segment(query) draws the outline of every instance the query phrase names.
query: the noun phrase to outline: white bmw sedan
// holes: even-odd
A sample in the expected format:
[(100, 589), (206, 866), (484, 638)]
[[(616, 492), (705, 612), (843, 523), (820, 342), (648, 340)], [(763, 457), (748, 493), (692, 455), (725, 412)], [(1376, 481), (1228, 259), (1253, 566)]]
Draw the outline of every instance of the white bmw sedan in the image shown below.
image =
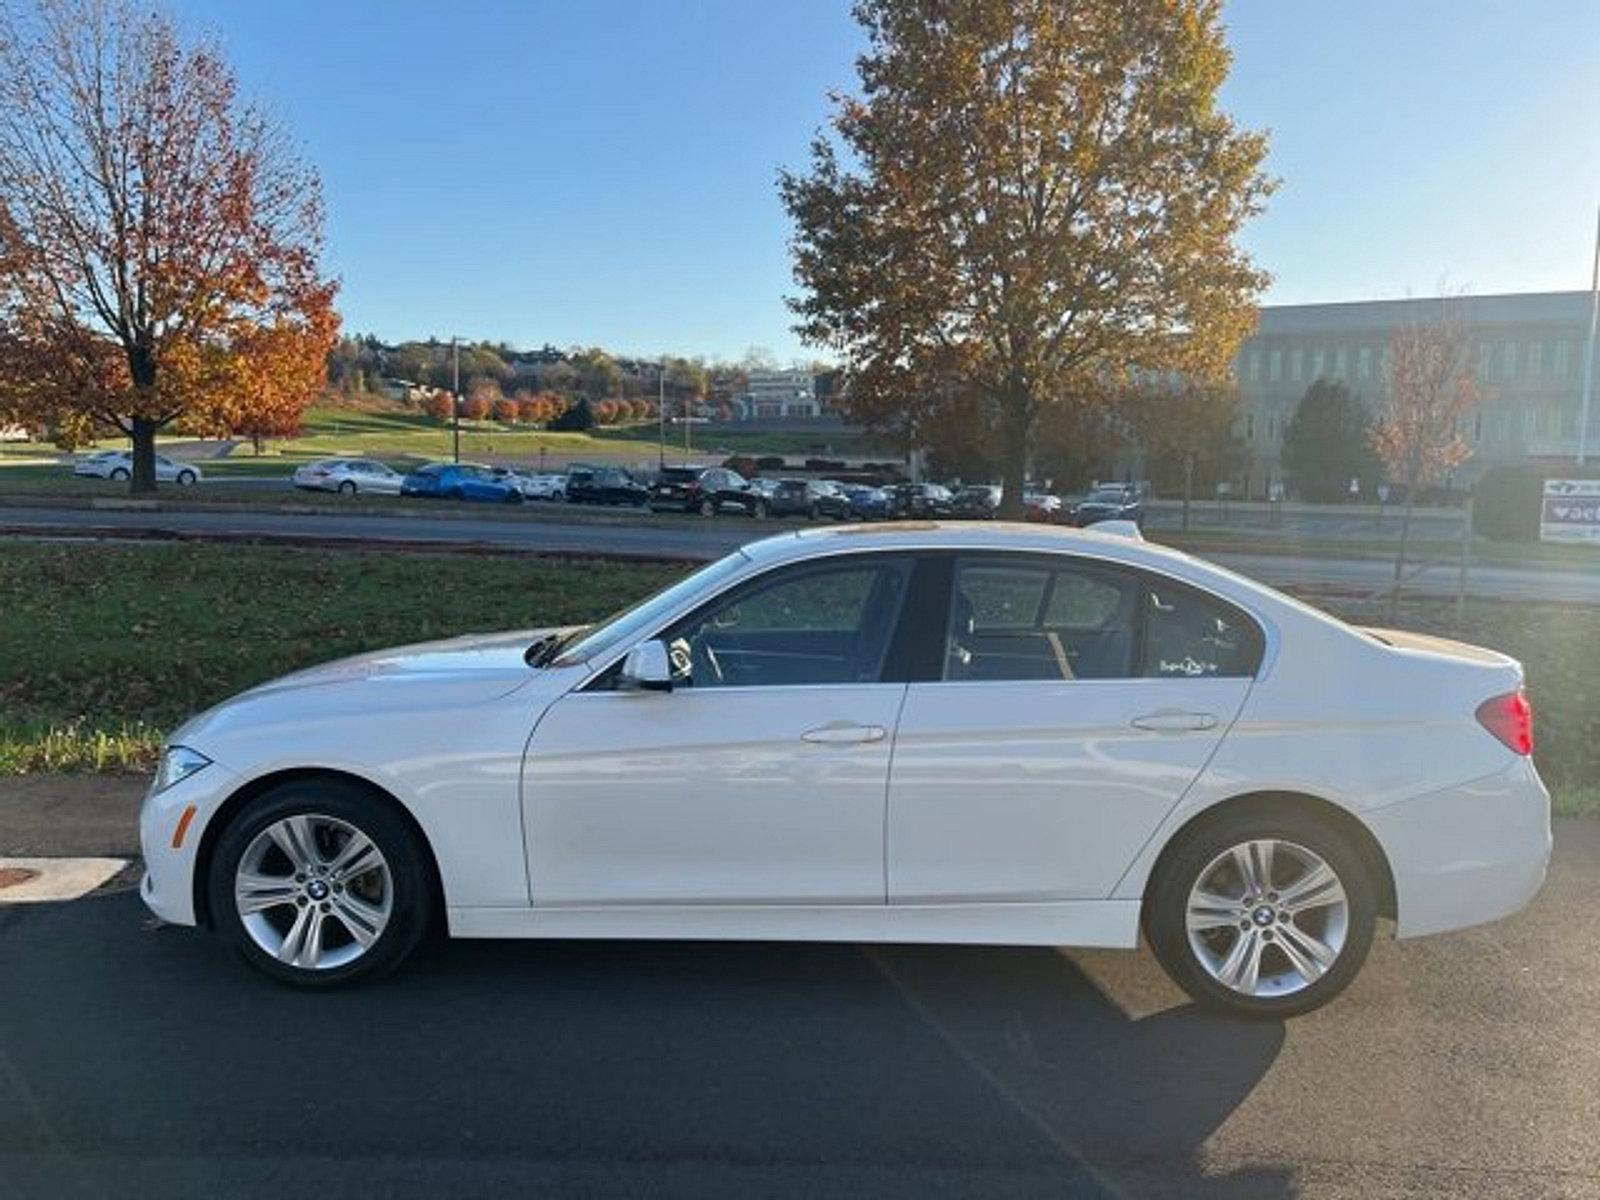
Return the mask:
[(297, 985), (332, 985), (394, 968), (438, 917), (456, 937), (727, 938), (1031, 944), (1135, 948), (1142, 936), (1173, 978), (1200, 1001), (1247, 1014), (1285, 1016), (1320, 1006), (1352, 980), (1382, 917), (1404, 938), (1492, 921), (1522, 908), (1542, 884), (1550, 848), (1548, 798), (1531, 761), (1531, 719), (1517, 662), (1491, 651), (1413, 634), (1352, 628), (1285, 596), (1186, 555), (1115, 536), (1034, 526), (919, 524), (823, 529), (758, 541), (596, 626), (473, 637), (364, 655), (254, 688), (173, 733), (141, 815), (147, 905), (167, 922), (214, 927), (265, 972)]

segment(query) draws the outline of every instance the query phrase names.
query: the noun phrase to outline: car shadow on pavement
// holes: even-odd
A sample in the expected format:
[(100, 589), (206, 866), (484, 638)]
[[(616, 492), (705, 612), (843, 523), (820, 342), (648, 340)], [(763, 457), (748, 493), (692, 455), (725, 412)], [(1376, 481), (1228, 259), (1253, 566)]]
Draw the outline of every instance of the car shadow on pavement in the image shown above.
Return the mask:
[(329, 1197), (360, 1190), (392, 1195), (493, 1192), (713, 1196), (1286, 1196), (1290, 1181), (1277, 1169), (1209, 1175), (1200, 1148), (1270, 1068), (1284, 1039), (1281, 1024), (1220, 1020), (1186, 1005), (1133, 1021), (1066, 956), (1047, 949), (645, 942), (459, 942), (432, 946), (390, 978), (365, 988), (299, 993), (255, 975), (213, 937), (179, 929), (143, 932), (137, 898), (125, 893), (13, 915), (0, 929), (0, 958), (25, 967), (0, 981), (0, 1110), (27, 1115), (0, 1125), (0, 1160), (48, 1188), (54, 1166), (128, 1194), (242, 1193), (306, 1185)]

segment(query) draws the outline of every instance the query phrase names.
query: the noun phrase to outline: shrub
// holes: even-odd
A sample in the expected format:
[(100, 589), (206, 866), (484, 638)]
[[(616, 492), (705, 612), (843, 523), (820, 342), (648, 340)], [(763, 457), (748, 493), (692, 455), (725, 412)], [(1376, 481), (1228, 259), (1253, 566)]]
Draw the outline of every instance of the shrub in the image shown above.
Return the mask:
[(746, 455), (732, 455), (723, 461), (722, 466), (747, 478), (754, 476), (759, 468), (756, 460)]
[(489, 415), (490, 403), (487, 399), (480, 395), (470, 395), (462, 402), (460, 408), (462, 415), (469, 420), (483, 420)]
[(755, 460), (756, 467), (761, 470), (783, 470), (787, 464), (782, 456), (773, 456), (769, 455), (760, 457)]
[(435, 391), (428, 398), (426, 402), (427, 411), (435, 418), (441, 421), (447, 422), (451, 420), (455, 413), (454, 399), (451, 393), (444, 391)]
[(536, 423), (548, 418), (545, 402), (535, 397), (529, 397), (518, 401), (517, 406), (519, 419), (525, 423)]
[(576, 402), (567, 407), (549, 422), (548, 428), (553, 431), (587, 431), (595, 425), (595, 415), (587, 399), (579, 398)]
[(492, 409), (495, 419), (503, 423), (511, 423), (517, 421), (519, 414), (519, 405), (517, 401), (503, 397), (493, 402)]

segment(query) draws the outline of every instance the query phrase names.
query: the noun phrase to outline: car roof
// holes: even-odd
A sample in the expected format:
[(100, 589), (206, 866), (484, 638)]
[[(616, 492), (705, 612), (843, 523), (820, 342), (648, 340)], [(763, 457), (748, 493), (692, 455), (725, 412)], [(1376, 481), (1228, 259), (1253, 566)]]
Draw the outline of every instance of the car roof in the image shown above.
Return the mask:
[(1152, 569), (1210, 588), (1235, 599), (1273, 599), (1299, 607), (1305, 606), (1237, 573), (1170, 547), (1086, 528), (1006, 522), (917, 521), (819, 527), (774, 536), (743, 546), (743, 553), (756, 564), (770, 565), (839, 553), (873, 550), (1076, 553), (1108, 562)]

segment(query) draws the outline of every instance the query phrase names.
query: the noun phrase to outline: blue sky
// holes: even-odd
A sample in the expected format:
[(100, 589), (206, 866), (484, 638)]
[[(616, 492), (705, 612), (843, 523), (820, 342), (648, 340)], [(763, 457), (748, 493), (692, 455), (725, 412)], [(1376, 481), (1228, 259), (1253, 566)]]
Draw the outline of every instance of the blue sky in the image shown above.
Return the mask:
[[(773, 189), (778, 167), (803, 163), (811, 132), (826, 119), (828, 89), (850, 86), (860, 40), (846, 0), (458, 0), (448, 5), (408, 0), (177, 1), (185, 24), (221, 35), (248, 94), (281, 116), (322, 174), (328, 201), (330, 266), (340, 275), (346, 328), (394, 339), (456, 333), (524, 345), (588, 343), (646, 356), (667, 351), (734, 358), (759, 345), (786, 359), (808, 354), (789, 331), (787, 223)], [(1236, 61), (1224, 100), (1241, 122), (1273, 132), (1272, 171), (1283, 183), (1245, 242), (1275, 279), (1269, 303), (1382, 298), (1447, 289), (1484, 292), (1586, 287), (1600, 188), (1600, 2), (1580, 0), (1232, 0), (1225, 10)]]

